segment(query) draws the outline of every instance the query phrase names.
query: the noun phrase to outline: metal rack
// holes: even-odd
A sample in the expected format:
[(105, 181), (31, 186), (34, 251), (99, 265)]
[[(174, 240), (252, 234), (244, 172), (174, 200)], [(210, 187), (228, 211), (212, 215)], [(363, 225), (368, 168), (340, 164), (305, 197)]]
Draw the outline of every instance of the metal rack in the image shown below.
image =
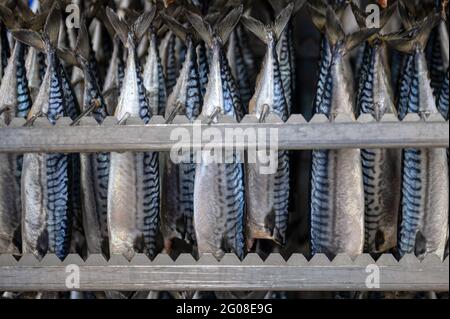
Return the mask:
[[(316, 255), (309, 261), (302, 255), (293, 254), (286, 262), (279, 254), (272, 254), (263, 262), (257, 254), (250, 254), (241, 262), (234, 254), (227, 254), (219, 262), (211, 255), (204, 255), (197, 261), (190, 255), (181, 255), (174, 261), (167, 255), (158, 255), (152, 262), (144, 255), (136, 255), (130, 262), (121, 256), (112, 256), (108, 262), (100, 255), (91, 255), (85, 262), (77, 255), (71, 255), (61, 262), (55, 255), (49, 255), (39, 262), (33, 255), (25, 255), (18, 261), (10, 255), (0, 255), (0, 290), (15, 291), (40, 291), (44, 290), (57, 291), (79, 290), (83, 291), (112, 290), (137, 291), (144, 290), (171, 290), (232, 291), (245, 290), (258, 291), (262, 290), (281, 291), (365, 291), (369, 290), (388, 291), (449, 291), (449, 263), (448, 258), (443, 262), (435, 256), (429, 256), (421, 262), (414, 256), (408, 255), (398, 261), (391, 255), (383, 255), (376, 261), (369, 255), (362, 255), (354, 259), (340, 254), (331, 261), (324, 255)], [(79, 288), (67, 287), (66, 280), (74, 269), (72, 265), (77, 265), (79, 272)], [(375, 268), (378, 272), (380, 283), (379, 287), (366, 286), (366, 280)]]
[[(24, 127), (25, 119), (16, 119), (8, 126), (0, 122), (0, 152), (84, 152), (107, 151), (167, 151), (179, 142), (177, 135), (171, 136), (178, 129), (183, 129), (193, 137), (195, 129), (201, 131), (212, 127), (224, 137), (229, 129), (240, 129), (237, 134), (244, 135), (248, 129), (265, 129), (265, 134), (271, 134), (270, 129), (276, 129), (278, 149), (303, 150), (312, 149), (373, 148), (432, 147), (449, 147), (449, 123), (438, 114), (432, 115), (424, 121), (416, 114), (409, 114), (401, 123), (392, 115), (385, 116), (381, 121), (376, 121), (371, 115), (362, 115), (356, 121), (345, 115), (340, 115), (331, 123), (324, 115), (316, 115), (308, 122), (300, 115), (294, 115), (285, 123), (275, 116), (269, 116), (264, 123), (259, 123), (255, 116), (248, 115), (239, 123), (233, 122), (227, 117), (219, 118), (219, 124), (207, 125), (205, 118), (193, 125), (183, 116), (177, 116), (171, 124), (165, 124), (163, 117), (155, 116), (147, 126), (140, 119), (131, 118), (123, 125), (118, 125), (116, 117), (108, 117), (101, 126), (91, 118), (85, 117), (78, 126), (70, 126), (71, 120), (67, 118), (60, 118), (54, 127), (44, 118), (37, 119), (32, 127)], [(228, 145), (226, 139), (223, 141), (193, 140), (192, 147), (198, 148), (207, 143), (211, 147), (234, 147), (243, 148), (256, 147), (255, 143), (241, 139)]]
[[(220, 261), (209, 255), (202, 255), (198, 261), (189, 255), (180, 255), (175, 262), (166, 255), (158, 255), (152, 262), (144, 255), (136, 255), (130, 262), (120, 256), (113, 256), (108, 262), (100, 255), (91, 255), (85, 262), (77, 255), (69, 255), (63, 262), (52, 254), (39, 261), (32, 255), (24, 255), (18, 261), (12, 255), (0, 255), (0, 290), (16, 291), (117, 290), (215, 290), (272, 290), (319, 291), (368, 290), (366, 280), (372, 266), (376, 265), (380, 275), (380, 287), (371, 289), (385, 291), (449, 291), (449, 263), (448, 258), (443, 262), (435, 256), (430, 256), (421, 262), (409, 254), (399, 261), (390, 255), (382, 255), (376, 262), (370, 255), (363, 255), (354, 259), (340, 254), (331, 261), (325, 255), (316, 255), (309, 261), (302, 255), (292, 255), (287, 261), (277, 254), (271, 255), (263, 262), (258, 255), (250, 254), (242, 262), (233, 255), (227, 255)], [(15, 119), (8, 125), (0, 121), (0, 152), (87, 152), (110, 151), (169, 151), (179, 140), (170, 136), (178, 127), (193, 135), (195, 129), (216, 128), (223, 137), (228, 129), (240, 129), (239, 134), (245, 135), (246, 129), (277, 129), (278, 148), (294, 150), (358, 148), (449, 147), (449, 123), (437, 114), (424, 119), (410, 113), (402, 122), (389, 115), (378, 121), (367, 115), (361, 116), (356, 120), (340, 115), (332, 123), (324, 116), (316, 115), (308, 122), (300, 115), (293, 115), (285, 124), (277, 117), (269, 116), (263, 124), (253, 116), (247, 116), (239, 123), (234, 123), (226, 118), (219, 118), (219, 124), (208, 125), (205, 118), (193, 126), (185, 117), (176, 117), (171, 124), (166, 124), (162, 117), (154, 117), (147, 126), (138, 119), (132, 118), (122, 125), (117, 125), (117, 119), (110, 117), (100, 126), (91, 118), (84, 118), (78, 126), (71, 126), (69, 118), (61, 118), (54, 127), (46, 119), (38, 118), (31, 127), (24, 127), (25, 119)], [(67, 265), (78, 265), (80, 272), (80, 289), (66, 288)], [(246, 149), (257, 146), (242, 138), (236, 145), (228, 145), (222, 141), (215, 141), (209, 146), (220, 147), (235, 146)], [(193, 147), (198, 148), (208, 141), (193, 142)]]

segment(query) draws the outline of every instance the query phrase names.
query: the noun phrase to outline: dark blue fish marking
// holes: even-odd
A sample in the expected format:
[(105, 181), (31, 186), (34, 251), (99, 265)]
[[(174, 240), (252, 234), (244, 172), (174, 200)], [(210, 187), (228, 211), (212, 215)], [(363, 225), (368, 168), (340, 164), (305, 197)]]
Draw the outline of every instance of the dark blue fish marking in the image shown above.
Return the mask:
[(359, 81), (357, 97), (357, 111), (363, 113), (374, 114), (373, 103), (373, 74), (374, 70), (373, 59), (375, 53), (374, 48), (366, 43), (364, 47), (364, 52), (362, 58), (359, 76)]
[(295, 79), (294, 78), (294, 71), (293, 66), (295, 69), (294, 62), (294, 56), (292, 55), (294, 50), (291, 37), (292, 37), (292, 31), (289, 25), (286, 30), (282, 34), (278, 44), (280, 46), (279, 57), (279, 67), (283, 84), (284, 92), (286, 99), (288, 115), (290, 115), (292, 111), (292, 106), (294, 87), (293, 87)]
[(25, 61), (25, 46), (19, 42), (17, 43), (19, 52), (16, 61), (15, 60), (16, 66), (17, 90), (17, 103), (16, 116), (22, 118), (26, 118), (31, 108), (32, 104), (31, 98), (28, 86), (28, 81), (26, 76)]
[(329, 100), (331, 97), (331, 91), (327, 91), (327, 79), (331, 80), (328, 76), (330, 66), (332, 58), (330, 46), (328, 41), (325, 36), (322, 36), (320, 53), (321, 51), (319, 66), (319, 75), (316, 94), (314, 102), (314, 112), (328, 115), (329, 111), (328, 105), (330, 101), (324, 102), (328, 97), (323, 95), (329, 95)]
[(8, 63), (8, 60), (10, 56), (10, 49), (9, 42), (7, 36), (7, 32), (3, 22), (0, 22), (0, 45), (1, 53), (0, 51), (1, 56), (2, 74), (0, 74), (0, 78), (4, 77), (3, 76), (4, 70), (5, 70)]
[(329, 151), (316, 150), (312, 152), (311, 197), (311, 217), (310, 221), (311, 233), (311, 250), (312, 254), (323, 253), (329, 245), (329, 237), (330, 235), (327, 230), (332, 222), (328, 213), (330, 209), (328, 205), (329, 201), (329, 179), (328, 173)]
[(207, 85), (208, 83), (209, 65), (207, 53), (207, 49), (203, 41), (197, 47), (197, 52), (199, 71), (200, 84), (201, 88), (202, 96), (205, 96)]
[(430, 73), (431, 83), (435, 96), (438, 96), (445, 77), (444, 61), (443, 60), (441, 42), (441, 37), (438, 25), (431, 34), (429, 40), (427, 53), (428, 67)]
[[(48, 211), (48, 216), (47, 225), (49, 245), (49, 251), (56, 254), (60, 258), (65, 258), (69, 251), (71, 224), (71, 216), (68, 208), (69, 204), (69, 191), (68, 168), (69, 160), (67, 155), (63, 154), (47, 154), (47, 193), (48, 201), (47, 205)], [(48, 51), (48, 62), (52, 66), (51, 73), (51, 83), (49, 95), (48, 117), (51, 123), (55, 125), (57, 117), (64, 115), (64, 102), (65, 92), (61, 77), (60, 64), (54, 51)]]
[[(311, 250), (312, 254), (322, 253), (326, 252), (330, 239), (330, 234), (328, 231), (332, 223), (329, 213), (330, 209), (328, 205), (330, 200), (330, 195), (329, 174), (328, 170), (329, 162), (329, 150), (313, 150), (312, 155), (311, 184), (311, 215), (310, 219), (311, 239)], [(316, 98), (315, 103), (315, 113), (322, 114), (330, 116), (331, 109), (333, 85), (331, 75), (329, 71), (332, 62), (332, 58), (329, 43), (323, 36), (322, 43), (319, 80), (318, 81)]]
[(439, 95), (438, 104), (438, 108), (444, 118), (447, 120), (449, 119), (449, 72), (447, 69), (447, 73), (444, 79), (441, 90)]
[(405, 55), (403, 60), (403, 64), (400, 76), (398, 83), (398, 102), (397, 110), (398, 108), (399, 117), (401, 120), (406, 116), (409, 107), (408, 104), (410, 94), (412, 77), (411, 77), (414, 67), (414, 55)]
[(175, 48), (176, 36), (172, 33), (168, 41), (168, 46), (166, 72), (166, 82), (167, 90), (168, 94), (170, 94), (176, 84), (176, 81), (178, 77), (179, 71), (177, 64)]
[[(422, 150), (418, 149), (406, 149), (403, 151), (402, 186), (402, 214), (399, 238), (398, 251), (400, 256), (410, 253), (414, 253), (416, 246), (416, 239), (421, 220), (423, 199), (422, 182), (422, 160), (423, 162)], [(419, 113), (420, 101), (419, 75), (416, 69), (416, 63), (417, 52), (406, 58), (412, 60), (403, 67), (407, 68), (403, 72), (409, 75), (404, 77), (408, 80), (409, 88), (407, 97), (405, 95), (406, 111), (403, 112), (404, 116), (409, 113)]]
[(422, 158), (421, 154), (421, 150), (415, 149), (405, 149), (403, 153), (403, 167), (402, 198), (402, 219), (400, 231), (400, 235), (398, 249), (400, 256), (410, 253), (413, 253), (415, 248), (417, 232), (419, 228), (420, 218), (422, 207), (422, 181), (421, 162)]
[(236, 38), (232, 50), (234, 50), (234, 54), (236, 67), (236, 72), (235, 76), (236, 84), (238, 88), (245, 114), (249, 113), (248, 112), (248, 108), (249, 102), (253, 94), (253, 91), (250, 82), (249, 72), (248, 72), (244, 57), (243, 47), (247, 44), (243, 42), (237, 29), (233, 31)]
[[(243, 164), (225, 164), (225, 170), (228, 182), (227, 185), (227, 193), (231, 194), (227, 200), (227, 205), (229, 212), (227, 215), (227, 223), (225, 231), (226, 241), (232, 250), (239, 258), (243, 258), (244, 254), (244, 231), (243, 227), (244, 211), (244, 186), (243, 179), (244, 181)], [(236, 156), (234, 161), (237, 161)]]
[(142, 226), (145, 248), (145, 253), (152, 257), (156, 256), (157, 250), (156, 244), (159, 227), (160, 197), (159, 165), (159, 154), (156, 152), (148, 152), (144, 154), (144, 160), (142, 164), (144, 165), (144, 180), (142, 185), (144, 194), (144, 222)]
[[(144, 155), (144, 159), (142, 165), (144, 165), (144, 181), (142, 186), (144, 193), (144, 218), (143, 233), (145, 249), (145, 253), (153, 258), (156, 254), (156, 241), (159, 227), (160, 197), (159, 159), (159, 154), (156, 152), (146, 152)], [(146, 95), (146, 91), (143, 82), (141, 67), (136, 56), (136, 74), (138, 91), (140, 108), (140, 116), (144, 123), (148, 124), (152, 115), (150, 111), (149, 104)]]
[(238, 122), (242, 119), (245, 113), (243, 108), (239, 94), (234, 77), (232, 75), (231, 69), (229, 65), (223, 50), (222, 50), (220, 55), (221, 57), (221, 74), (223, 86), (224, 114), (231, 115), (235, 116)]

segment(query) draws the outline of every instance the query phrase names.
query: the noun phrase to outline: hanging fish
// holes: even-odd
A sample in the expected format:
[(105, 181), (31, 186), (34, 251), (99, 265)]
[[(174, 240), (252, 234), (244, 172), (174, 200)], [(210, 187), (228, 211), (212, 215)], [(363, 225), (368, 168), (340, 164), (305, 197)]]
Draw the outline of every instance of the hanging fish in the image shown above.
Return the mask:
[[(165, 250), (170, 252), (172, 240), (176, 238), (183, 240), (192, 245), (195, 244), (195, 236), (193, 224), (194, 206), (194, 192), (195, 172), (196, 166), (193, 160), (193, 155), (190, 153), (188, 158), (180, 164), (174, 163), (167, 155), (165, 158), (163, 181), (163, 191), (161, 215), (161, 223), (162, 231), (165, 241)], [(195, 120), (199, 115), (202, 104), (202, 98), (197, 63), (196, 49), (193, 36), (186, 28), (170, 16), (162, 15), (165, 22), (168, 27), (183, 40), (187, 47), (186, 58), (175, 86), (168, 99), (165, 115), (166, 121), (170, 121), (177, 115), (184, 115), (191, 121)]]
[[(285, 245), (286, 231), (288, 225), (289, 179), (289, 151), (279, 151), (278, 156), (278, 165), (275, 172), (270, 174), (261, 173), (265, 166), (257, 160), (257, 164), (247, 163), (247, 177), (246, 192), (247, 198), (247, 247), (252, 248), (254, 239), (270, 239), (281, 245)], [(291, 17), (294, 7), (292, 3), (283, 9), (272, 25), (266, 26), (256, 19), (246, 16), (242, 20), (243, 25), (256, 35), (266, 46), (266, 52), (258, 79), (255, 93), (250, 102), (249, 109), (251, 114), (255, 115), (262, 122), (267, 114), (274, 114), (278, 116), (285, 122), (288, 118), (288, 107), (284, 92), (284, 88), (281, 74), (276, 45)], [(265, 155), (266, 150), (257, 151)]]
[[(363, 253), (364, 237), (364, 197), (363, 174), (361, 162), (361, 151), (356, 149), (342, 149), (340, 150), (314, 150), (312, 154), (311, 207), (311, 248), (313, 254), (322, 253), (333, 255), (344, 252), (352, 257)], [(354, 118), (354, 110), (353, 101), (349, 92), (345, 68), (349, 66), (343, 60), (344, 56), (378, 30), (374, 29), (364, 29), (346, 36), (338, 18), (332, 9), (328, 7), (326, 12), (325, 27), (327, 40), (330, 46), (331, 58), (324, 84), (324, 90), (321, 103), (316, 108), (316, 113), (325, 114), (332, 122), (336, 115), (346, 114)]]
[[(68, 194), (69, 198), (68, 207), (68, 211), (72, 221), (71, 232), (71, 246), (70, 251), (74, 253), (78, 253), (84, 256), (86, 246), (82, 221), (81, 193), (80, 172), (80, 155), (76, 153), (72, 153), (67, 155), (68, 164), (67, 168), (68, 176)], [(80, 109), (74, 89), (70, 83), (70, 79), (66, 69), (72, 65), (65, 63), (65, 59), (60, 59), (60, 64), (59, 71), (64, 94), (64, 114), (75, 121), (80, 114)], [(60, 55), (66, 49), (62, 48), (56, 52)]]
[[(123, 254), (126, 258), (131, 259), (135, 252), (143, 252), (151, 256), (156, 256), (156, 242), (159, 224), (159, 207), (160, 195), (159, 176), (158, 153), (149, 152), (139, 153), (127, 152), (123, 153), (110, 153), (110, 172), (109, 176), (107, 209), (110, 246), (110, 254)], [(144, 13), (130, 26), (120, 19), (111, 9), (107, 8), (107, 15), (110, 21), (128, 52), (124, 81), (115, 114), (118, 119), (125, 119), (127, 115), (141, 118), (145, 123), (149, 122), (152, 115), (146, 95), (140, 66), (137, 57), (136, 44), (148, 29), (156, 13), (154, 6), (150, 12)]]
[(163, 67), (165, 78), (166, 79), (167, 93), (170, 94), (172, 90), (176, 83), (177, 77), (178, 79), (179, 70), (176, 59), (175, 50), (176, 35), (170, 30), (166, 32), (166, 33), (160, 44), (159, 48), (159, 52), (161, 59), (161, 63)]
[[(31, 253), (41, 258), (47, 252), (56, 254), (60, 258), (64, 258), (68, 253), (70, 242), (71, 217), (68, 208), (69, 201), (68, 188), (68, 157), (64, 154), (51, 154), (38, 153), (36, 154), (24, 154), (22, 176), (22, 214), (23, 218), (22, 229), (23, 253)], [(56, 54), (56, 48), (61, 18), (59, 10), (55, 4), (49, 14), (42, 35), (30, 30), (16, 30), (10, 31), (16, 39), (45, 52), (47, 56), (47, 70), (39, 92), (28, 115), (30, 120), (42, 114), (46, 115), (51, 124), (55, 124), (58, 117), (64, 115), (64, 89), (61, 77), (60, 62)]]
[[(20, 236), (21, 228), (21, 176), (23, 155), (1, 153), (0, 156), (0, 253), (18, 254), (21, 250), (21, 240)], [(26, 46), (20, 42), (15, 42), (13, 50), (0, 85), (0, 118), (8, 125), (14, 117), (26, 118), (31, 107), (31, 97), (29, 92), (25, 69), (25, 54)], [(10, 29), (14, 26), (16, 21), (12, 11), (8, 8), (0, 5), (0, 18)]]
[(208, 82), (209, 68), (209, 64), (207, 48), (204, 42), (202, 41), (197, 45), (196, 49), (197, 57), (197, 65), (198, 63), (200, 81), (202, 96), (205, 96)]
[(107, 113), (111, 115), (115, 113), (115, 109), (117, 105), (125, 73), (124, 56), (124, 48), (119, 37), (110, 23), (103, 10), (98, 10), (98, 17), (104, 25), (113, 41), (113, 50), (106, 74), (102, 92), (107, 108)]
[[(202, 153), (202, 163), (197, 165), (195, 175), (194, 198), (194, 224), (199, 254), (211, 253), (220, 258), (227, 252), (231, 252), (242, 258), (244, 254), (244, 238), (243, 234), (244, 214), (244, 181), (243, 168), (239, 154), (234, 153), (227, 159), (226, 164), (212, 163), (207, 163), (207, 154)], [(208, 117), (217, 122), (215, 115), (219, 113), (237, 120), (241, 120), (243, 112), (237, 95), (238, 93), (225, 54), (223, 46), (227, 41), (232, 31), (242, 15), (243, 7), (241, 6), (232, 11), (213, 28), (199, 15), (192, 13), (188, 14), (188, 19), (192, 25), (211, 50), (209, 81), (203, 104), (202, 115)]]
[(243, 33), (242, 28), (239, 24), (233, 31), (230, 36), (228, 44), (227, 54), (227, 58), (229, 62), (232, 74), (236, 81), (239, 92), (244, 110), (245, 113), (248, 113), (248, 106), (253, 93), (249, 69), (248, 70), (244, 55), (244, 46), (248, 45), (248, 43), (244, 43), (241, 37)]
[[(443, 259), (448, 232), (449, 196), (448, 162), (446, 149), (428, 149), (424, 148), (410, 149), (403, 150), (402, 212), (398, 250), (400, 256), (410, 253), (414, 253), (421, 259), (430, 254), (435, 254)], [(416, 113), (425, 119), (431, 114), (439, 112), (434, 98), (427, 67), (426, 55), (424, 51), (430, 32), (437, 22), (434, 14), (425, 19), (415, 30), (409, 30), (402, 36), (389, 42), (396, 49), (411, 56), (410, 62), (402, 72), (409, 78), (405, 93), (399, 101), (400, 114)]]
[[(397, 223), (400, 204), (401, 174), (401, 149), (365, 149), (361, 151), (364, 180), (365, 202), (365, 252), (370, 253), (384, 253), (397, 246)], [(383, 36), (375, 36), (366, 43), (364, 63), (361, 68), (359, 93), (357, 99), (358, 111), (363, 114), (371, 114), (378, 121), (386, 114), (397, 114), (394, 102), (386, 56), (386, 47)]]
[(163, 69), (159, 55), (157, 34), (155, 29), (152, 25), (148, 31), (149, 45), (146, 62), (143, 73), (144, 86), (147, 92), (147, 96), (152, 114), (157, 115), (164, 115), (167, 96), (166, 86)]
[[(109, 153), (96, 153), (92, 154), (80, 154), (80, 167), (83, 226), (86, 238), (88, 251), (92, 254), (103, 254), (109, 257), (109, 250), (107, 220), (107, 204), (109, 169)], [(90, 112), (100, 125), (107, 116), (107, 111), (106, 104), (102, 96), (92, 65), (90, 57), (95, 53), (91, 49), (89, 34), (84, 23), (82, 23), (79, 29), (76, 48), (75, 55), (69, 52), (64, 53), (72, 60), (77, 59), (71, 63), (76, 64), (83, 70), (84, 79), (83, 112)]]

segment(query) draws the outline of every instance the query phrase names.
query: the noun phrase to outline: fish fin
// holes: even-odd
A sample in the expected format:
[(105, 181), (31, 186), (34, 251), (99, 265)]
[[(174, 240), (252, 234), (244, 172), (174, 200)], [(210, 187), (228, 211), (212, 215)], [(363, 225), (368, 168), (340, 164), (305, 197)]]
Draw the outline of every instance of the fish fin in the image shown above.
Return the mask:
[(294, 15), (300, 11), (302, 9), (306, 2), (306, 0), (294, 0), (293, 3), (294, 3), (293, 14)]
[(29, 29), (31, 29), (37, 31), (42, 30), (45, 24), (47, 16), (47, 13), (41, 13), (34, 16), (34, 17), (24, 22), (24, 26)]
[(112, 40), (116, 36), (116, 32), (110, 21), (107, 16), (105, 10), (100, 10), (96, 12), (96, 16), (99, 21), (102, 22), (108, 33)]
[(120, 19), (116, 13), (111, 8), (107, 7), (106, 11), (106, 15), (111, 25), (114, 29), (121, 40), (123, 45), (127, 47), (128, 37), (128, 33), (129, 29), (128, 25), (124, 21)]
[(209, 24), (200, 16), (199, 15), (192, 12), (188, 12), (186, 16), (188, 20), (199, 35), (202, 40), (206, 43), (208, 47), (211, 47), (212, 43), (212, 39), (211, 28)]
[(345, 39), (345, 33), (338, 17), (334, 10), (333, 10), (331, 6), (328, 6), (326, 12), (326, 32), (328, 39), (333, 47), (339, 42)]
[(245, 28), (246, 28), (263, 42), (267, 43), (268, 39), (266, 33), (267, 28), (266, 27), (262, 22), (252, 17), (248, 16), (249, 17), (243, 16), (245, 17), (242, 17), (241, 21)]
[(57, 50), (57, 54), (59, 58), (60, 58), (64, 61), (70, 65), (80, 67), (79, 63), (74, 53), (69, 50), (65, 48), (58, 48)]
[(87, 60), (89, 59), (90, 47), (90, 43), (88, 30), (87, 30), (84, 18), (83, 18), (81, 23), (80, 24), (80, 28), (78, 32), (78, 35), (76, 45), (76, 51), (83, 59)]
[(293, 4), (293, 10), (292, 14), (294, 14), (298, 12), (303, 6), (306, 2), (306, 0), (268, 0), (269, 3), (273, 10), (277, 13), (279, 13), (290, 4)]
[(18, 22), (14, 16), (13, 12), (7, 7), (1, 4), (0, 5), (0, 19), (8, 29), (14, 29), (20, 27), (19, 25), (18, 27)]
[(35, 48), (41, 52), (45, 52), (45, 42), (41, 35), (37, 32), (32, 30), (18, 29), (14, 29), (16, 30), (10, 30), (11, 33), (15, 39), (25, 44)]
[(146, 12), (139, 16), (133, 24), (132, 27), (133, 32), (135, 36), (135, 41), (139, 42), (154, 20), (156, 15), (156, 7), (154, 6), (149, 10), (151, 11)]
[(355, 32), (347, 36), (345, 40), (345, 49), (344, 54), (349, 52), (368, 39), (373, 35), (379, 32), (380, 28), (366, 28)]
[(275, 20), (274, 25), (274, 30), (277, 41), (280, 39), (281, 34), (282, 34), (291, 18), (293, 11), (294, 7), (294, 3), (291, 3), (285, 7), (280, 13)]
[(228, 13), (221, 21), (218, 25), (217, 30), (217, 32), (223, 43), (224, 44), (227, 42), (232, 32), (235, 28), (241, 18), (243, 11), (243, 5), (238, 6), (240, 7), (235, 8)]
[(44, 26), (44, 33), (47, 35), (50, 45), (56, 48), (57, 47), (60, 29), (61, 21), (61, 12), (59, 8), (57, 3), (55, 3), (52, 7), (49, 13)]
[(430, 33), (439, 20), (439, 16), (433, 13), (412, 29), (405, 32), (396, 33), (388, 35), (383, 36), (383, 39), (394, 49), (403, 53), (409, 54), (413, 53), (417, 45), (423, 49), (426, 47)]
[(181, 24), (175, 19), (173, 17), (169, 16), (164, 13), (159, 14), (161, 17), (165, 22), (168, 28), (176, 35), (185, 42), (186, 42), (189, 31)]
[(321, 8), (313, 5), (310, 3), (308, 3), (308, 10), (310, 14), (312, 21), (314, 25), (320, 32), (324, 32), (326, 24), (326, 18), (324, 12), (322, 12)]

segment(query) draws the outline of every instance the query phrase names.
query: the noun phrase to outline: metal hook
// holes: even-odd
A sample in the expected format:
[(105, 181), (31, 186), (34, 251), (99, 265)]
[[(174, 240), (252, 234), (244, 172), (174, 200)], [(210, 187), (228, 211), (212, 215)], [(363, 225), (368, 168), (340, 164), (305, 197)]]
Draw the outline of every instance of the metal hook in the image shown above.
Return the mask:
[(29, 119), (26, 122), (23, 126), (25, 127), (29, 127), (32, 126), (37, 118), (43, 116), (47, 114), (43, 113), (45, 112), (39, 111)]
[(183, 106), (183, 104), (179, 101), (178, 101), (175, 106), (175, 107), (167, 118), (165, 123), (168, 124), (172, 123), (175, 117), (179, 111)]
[(220, 107), (216, 107), (216, 108), (213, 113), (208, 116), (207, 115), (207, 119), (206, 123), (209, 125), (213, 122), (215, 118), (219, 115), (221, 111)]
[(269, 113), (270, 108), (268, 104), (264, 104), (262, 109), (260, 113), (259, 123), (264, 123)]
[(99, 101), (96, 99), (94, 99), (91, 104), (91, 106), (82, 112), (70, 125), (71, 126), (75, 126), (79, 124), (82, 119), (83, 118), (92, 112), (96, 109), (101, 105)]
[(126, 112), (122, 118), (117, 122), (117, 125), (122, 125), (126, 124), (126, 122), (131, 116), (132, 115), (128, 112)]

